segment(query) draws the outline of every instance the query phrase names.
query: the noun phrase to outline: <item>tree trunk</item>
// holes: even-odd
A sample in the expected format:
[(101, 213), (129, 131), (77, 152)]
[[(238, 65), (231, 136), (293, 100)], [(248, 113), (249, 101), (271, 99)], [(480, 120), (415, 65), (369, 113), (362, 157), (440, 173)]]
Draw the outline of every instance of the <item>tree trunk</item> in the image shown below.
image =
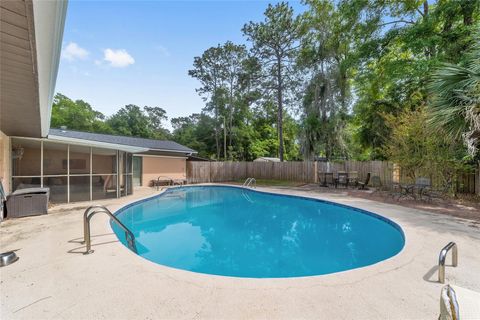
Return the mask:
[(278, 132), (279, 144), (279, 157), (281, 162), (285, 161), (284, 160), (284, 156), (283, 135), (283, 93), (283, 81), (281, 71), (281, 62), (282, 61), (278, 60), (277, 65), (277, 102), (278, 106), (277, 121)]
[(475, 6), (476, 1), (472, 0), (461, 1), (461, 10), (463, 17), (463, 22), (465, 26), (468, 26), (473, 24), (473, 14)]
[(427, 17), (429, 10), (428, 0), (427, 2), (426, 0), (423, 4), (424, 17)]
[(219, 160), (220, 158), (220, 146), (219, 139), (218, 120), (218, 108), (216, 104), (216, 102), (214, 102), (215, 104), (214, 111), (215, 109), (215, 133), (216, 151), (216, 155), (217, 153), (216, 159)]
[(233, 94), (233, 89), (234, 83), (233, 79), (230, 79), (229, 84), (230, 85), (229, 92), (229, 122), (228, 120), (229, 128), (228, 132), (229, 138), (228, 136), (229, 142), (228, 141), (229, 149), (231, 149), (232, 145), (232, 130), (233, 124), (234, 106), (233, 99), (234, 101)]

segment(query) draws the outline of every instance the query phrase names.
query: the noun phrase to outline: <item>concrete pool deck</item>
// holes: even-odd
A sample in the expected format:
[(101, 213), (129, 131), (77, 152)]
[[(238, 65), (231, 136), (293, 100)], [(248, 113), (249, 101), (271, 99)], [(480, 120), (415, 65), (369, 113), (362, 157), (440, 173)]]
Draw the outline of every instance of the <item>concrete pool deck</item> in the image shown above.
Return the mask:
[[(0, 252), (15, 250), (20, 258), (16, 263), (0, 269), (0, 319), (141, 319), (178, 318), (187, 319), (236, 318), (288, 319), (295, 318), (338, 319), (437, 319), (439, 311), (439, 298), (442, 285), (437, 282), (438, 251), (450, 241), (456, 242), (459, 250), (459, 264), (457, 268), (450, 267), (451, 257), (447, 257), (446, 282), (480, 292), (480, 229), (471, 225), (470, 221), (379, 202), (335, 194), (321, 194), (313, 192), (262, 187), (257, 189), (271, 192), (300, 195), (329, 200), (371, 211), (396, 221), (403, 229), (406, 236), (406, 245), (398, 255), (371, 266), (323, 276), (280, 279), (249, 279), (206, 275), (171, 268), (153, 263), (136, 255), (121, 244), (111, 229), (107, 215), (97, 215), (92, 221), (92, 248), (96, 251), (90, 255), (84, 255), (82, 215), (88, 203), (78, 203), (53, 207), (49, 215), (3, 221), (0, 226)], [(150, 188), (136, 190), (134, 196), (97, 202), (113, 210), (135, 200), (158, 193)]]

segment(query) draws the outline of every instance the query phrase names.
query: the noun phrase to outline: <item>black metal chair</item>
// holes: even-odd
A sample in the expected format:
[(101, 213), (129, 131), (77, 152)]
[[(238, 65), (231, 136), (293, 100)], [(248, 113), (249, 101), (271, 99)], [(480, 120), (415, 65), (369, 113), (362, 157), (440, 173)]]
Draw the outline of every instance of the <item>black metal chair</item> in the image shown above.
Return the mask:
[(335, 183), (333, 175), (333, 172), (319, 172), (318, 175), (320, 181), (319, 182), (320, 186), (324, 187), (328, 187), (330, 185), (334, 185)]
[(367, 186), (369, 182), (371, 177), (371, 173), (369, 172), (368, 171), (366, 178), (364, 182), (359, 181), (357, 182), (359, 186), (358, 189), (361, 190), (368, 190)]
[(340, 185), (344, 185), (346, 189), (347, 188), (348, 188), (349, 181), (348, 177), (348, 173), (344, 172), (338, 172), (338, 175), (336, 179), (335, 180), (335, 188), (337, 188), (339, 184)]
[(432, 187), (430, 179), (425, 177), (418, 177), (415, 182), (415, 188), (417, 189), (418, 197), (421, 201), (422, 200), (422, 196), (428, 200), (432, 201), (430, 200), (432, 199), (431, 188)]

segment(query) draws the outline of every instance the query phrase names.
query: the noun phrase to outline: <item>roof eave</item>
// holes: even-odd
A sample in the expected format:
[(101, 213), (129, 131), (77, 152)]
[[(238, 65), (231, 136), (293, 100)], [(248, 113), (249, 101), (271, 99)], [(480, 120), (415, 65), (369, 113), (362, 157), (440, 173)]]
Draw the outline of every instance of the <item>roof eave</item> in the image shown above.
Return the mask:
[(51, 111), (58, 70), (65, 22), (68, 0), (52, 1), (46, 1), (32, 0), (34, 17), (35, 37), (36, 65), (38, 77), (38, 97), (40, 114), (41, 132), (41, 137), (47, 137), (50, 127)]
[(110, 149), (114, 149), (132, 153), (145, 152), (149, 150), (148, 148), (139, 147), (117, 144), (101, 142), (90, 140), (80, 139), (54, 135), (48, 135), (48, 139), (53, 141), (66, 142), (81, 145), (93, 147), (105, 148)]

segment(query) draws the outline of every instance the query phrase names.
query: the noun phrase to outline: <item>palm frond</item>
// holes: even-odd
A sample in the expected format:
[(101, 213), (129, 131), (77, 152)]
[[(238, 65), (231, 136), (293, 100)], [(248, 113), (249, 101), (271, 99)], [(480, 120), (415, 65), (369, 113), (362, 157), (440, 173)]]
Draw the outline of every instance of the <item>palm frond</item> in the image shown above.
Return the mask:
[(480, 45), (476, 45), (473, 49), (466, 57), (464, 65), (442, 64), (432, 76), (432, 80), (428, 87), (432, 97), (428, 108), (430, 117), (428, 122), (431, 128), (438, 132), (442, 132), (452, 139), (464, 139), (471, 152), (475, 154), (478, 150), (480, 137)]

